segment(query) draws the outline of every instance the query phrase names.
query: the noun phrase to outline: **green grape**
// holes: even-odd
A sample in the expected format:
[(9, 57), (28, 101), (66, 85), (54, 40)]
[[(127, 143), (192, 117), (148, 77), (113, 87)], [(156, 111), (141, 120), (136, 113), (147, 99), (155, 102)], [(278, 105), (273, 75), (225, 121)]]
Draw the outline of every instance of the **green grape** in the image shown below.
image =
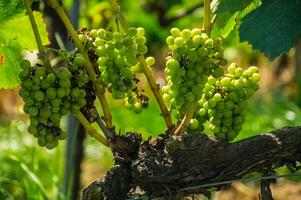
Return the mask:
[(46, 80), (48, 79), (42, 79), (40, 83), (40, 86), (42, 89), (46, 89), (50, 87), (50, 85), (48, 81)]
[(51, 84), (54, 83), (56, 79), (56, 75), (53, 73), (49, 73), (48, 75), (47, 73), (46, 79), (50, 85)]
[(38, 67), (35, 71), (35, 76), (40, 77), (44, 77), (46, 73), (46, 69), (43, 67)]
[(70, 79), (71, 78), (71, 74), (69, 70), (66, 68), (62, 68), (58, 70), (57, 73), (57, 77), (59, 77), (61, 79)]
[(193, 119), (190, 120), (190, 123), (189, 128), (193, 130), (197, 129), (199, 127), (199, 123), (198, 120), (193, 118)]
[(71, 112), (75, 114), (79, 112), (80, 110), (80, 105), (76, 104), (72, 104), (71, 107)]
[(21, 80), (25, 80), (30, 74), (30, 73), (29, 69), (24, 69), (20, 72), (19, 76)]
[(44, 93), (41, 91), (35, 91), (34, 94), (34, 99), (38, 101), (43, 101), (45, 97)]
[(73, 64), (78, 67), (81, 67), (85, 65), (86, 63), (86, 61), (84, 57), (80, 55), (77, 55), (74, 59)]
[(178, 36), (182, 35), (181, 34), (181, 33), (180, 29), (176, 28), (172, 28), (170, 31), (171, 35), (175, 37)]
[(56, 91), (56, 93), (57, 97), (61, 98), (65, 96), (66, 94), (66, 92), (64, 88), (58, 88)]
[(70, 80), (62, 79), (60, 79), (59, 82), (59, 86), (65, 89), (70, 88), (71, 87), (71, 83)]
[(21, 68), (24, 70), (25, 69), (29, 69), (31, 66), (31, 62), (30, 61), (25, 59), (26, 60), (22, 60), (20, 64)]
[(151, 66), (155, 64), (155, 60), (154, 57), (147, 57), (145, 60), (148, 66)]
[(143, 108), (141, 104), (141, 103), (138, 102), (134, 104), (133, 111), (136, 113), (140, 113), (141, 112)]
[(48, 88), (46, 91), (46, 97), (49, 99), (54, 99), (56, 96), (56, 89), (51, 87), (52, 88)]

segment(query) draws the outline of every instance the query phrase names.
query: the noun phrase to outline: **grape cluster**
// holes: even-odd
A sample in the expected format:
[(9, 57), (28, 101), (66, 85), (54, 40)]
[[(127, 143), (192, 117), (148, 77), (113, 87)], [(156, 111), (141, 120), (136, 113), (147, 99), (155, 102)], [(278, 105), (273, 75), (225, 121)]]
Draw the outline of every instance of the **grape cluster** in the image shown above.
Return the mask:
[[(114, 99), (124, 99), (127, 108), (132, 109), (136, 112), (141, 112), (146, 105), (144, 102), (147, 98), (141, 98), (141, 95), (136, 92), (138, 80), (135, 77), (136, 68), (139, 68), (138, 57), (146, 54), (147, 50), (145, 32), (143, 28), (137, 28), (131, 27), (127, 32), (123, 34), (119, 32), (111, 32), (103, 29), (95, 30), (91, 30), (88, 35), (92, 38), (100, 74), (97, 82), (106, 86)], [(82, 41), (90, 41), (90, 39), (82, 39)]]
[(260, 78), (257, 67), (250, 67), (244, 71), (235, 64), (233, 63), (227, 68), (228, 72), (224, 77), (216, 78), (210, 76), (204, 88), (202, 97), (199, 103), (200, 108), (195, 115), (195, 118), (191, 120), (191, 128), (198, 128), (203, 129), (203, 123), (208, 120), (209, 122), (209, 127), (216, 137), (222, 140), (231, 141), (236, 137), (241, 129), (244, 122), (247, 106), (247, 99), (251, 97), (258, 88), (258, 82)]
[(164, 101), (169, 105), (176, 108), (178, 110), (177, 117), (180, 118), (191, 109), (195, 109), (198, 105), (198, 101), (202, 96), (202, 92), (209, 75), (218, 78), (223, 75), (224, 71), (221, 67), (227, 63), (223, 56), (222, 40), (219, 38), (215, 40), (212, 39), (200, 29), (192, 29), (194, 30), (185, 29), (181, 31), (177, 28), (173, 28), (170, 30), (171, 36), (167, 37), (166, 42), (171, 50), (171, 54), (167, 59), (165, 70), (167, 74), (167, 86), (163, 87), (162, 89)]
[(79, 87), (90, 80), (81, 80), (83, 76), (73, 77), (69, 69), (64, 67), (57, 69), (48, 70), (45, 66), (37, 64), (32, 67), (28, 60), (23, 60), (21, 64), (22, 70), (19, 75), (21, 82), (20, 96), (22, 97), (25, 103), (24, 108), (24, 112), (30, 115), (30, 124), (28, 128), (29, 133), (33, 134), (34, 136), (38, 138), (38, 144), (41, 146), (46, 146), (46, 148), (51, 149), (58, 145), (58, 140), (64, 140), (67, 134), (61, 130), (60, 123), (62, 116), (68, 113), (68, 111), (75, 113), (79, 112), (86, 104), (85, 95), (86, 97), (86, 92)]

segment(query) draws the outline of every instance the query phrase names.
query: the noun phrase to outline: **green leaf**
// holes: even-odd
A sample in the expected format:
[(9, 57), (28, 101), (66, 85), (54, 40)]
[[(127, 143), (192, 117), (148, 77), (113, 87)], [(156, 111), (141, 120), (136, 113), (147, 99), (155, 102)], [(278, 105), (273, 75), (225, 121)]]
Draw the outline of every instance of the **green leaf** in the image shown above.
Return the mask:
[(253, 45), (254, 50), (259, 50), (266, 53), (270, 59), (274, 59), (282, 53), (287, 52), (296, 42), (301, 36), (301, 14), (300, 10), (301, 6), (301, 0), (264, 0), (261, 6), (249, 14), (243, 19), (240, 30), (240, 37), (242, 41), (247, 41)]
[[(37, 48), (36, 42), (34, 36), (28, 16), (23, 13), (16, 16), (8, 20), (4, 21), (4, 22), (0, 27), (0, 37), (4, 39), (7, 42), (11, 40), (15, 40), (18, 41), (22, 48), (30, 50), (36, 50)], [(48, 45), (49, 43), (48, 34), (46, 28), (46, 26), (43, 20), (42, 15), (40, 12), (33, 12), (39, 31), (42, 41), (43, 45)]]
[(21, 49), (19, 45), (16, 41), (12, 41), (9, 43), (0, 43), (0, 88), (9, 89), (16, 87), (19, 83), (19, 79), (18, 75), (20, 72)]
[(7, 20), (23, 12), (25, 9), (24, 5), (23, 0), (0, 0), (0, 22)]
[(216, 13), (230, 12), (234, 12), (237, 11), (242, 10), (248, 6), (253, 0), (220, 0), (219, 4), (217, 8)]
[[(22, 58), (21, 55), (21, 50), (26, 49), (31, 51), (37, 49), (36, 41), (34, 36), (28, 16), (23, 13), (4, 21), (0, 28), (0, 59), (2, 58), (4, 60), (0, 60), (0, 88), (9, 89), (16, 87), (19, 83), (20, 62)], [(48, 34), (46, 30), (46, 26), (43, 20), (41, 13), (37, 12), (33, 12), (37, 24), (42, 41), (43, 45), (49, 45)]]

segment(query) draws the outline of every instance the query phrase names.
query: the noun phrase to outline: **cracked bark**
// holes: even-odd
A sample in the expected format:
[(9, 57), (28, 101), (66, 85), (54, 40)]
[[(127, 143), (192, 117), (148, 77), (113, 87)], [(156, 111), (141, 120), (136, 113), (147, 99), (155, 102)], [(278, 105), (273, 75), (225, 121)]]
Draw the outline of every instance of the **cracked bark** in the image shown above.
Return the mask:
[[(191, 187), (198, 185), (207, 184), (240, 178), (244, 175), (253, 172), (259, 172), (289, 164), (294, 164), (301, 160), (301, 127), (284, 127), (284, 128), (233, 143), (224, 142), (208, 137), (202, 133), (198, 134), (185, 134), (187, 135), (169, 137), (164, 135), (159, 136), (154, 140), (141, 143), (135, 157), (131, 151), (131, 158), (124, 161), (120, 166), (120, 161), (116, 161), (116, 166), (106, 175), (105, 179), (110, 179), (110, 184), (101, 181), (101, 192), (93, 198), (87, 198), (88, 194), (93, 193), (93, 190), (88, 190), (96, 186), (92, 184), (84, 191), (83, 200), (93, 199), (98, 200), (104, 199), (115, 200), (125, 198), (131, 187), (138, 186), (145, 191), (150, 198), (163, 197), (167, 198), (172, 196), (174, 200), (176, 196), (184, 196), (190, 194), (202, 193), (208, 195), (207, 190), (211, 188), (192, 189), (184, 191), (180, 189)], [(117, 166), (119, 173), (113, 173)], [(121, 185), (127, 185), (127, 188), (121, 187)], [(124, 151), (121, 155), (126, 155)], [(115, 196), (117, 192), (119, 196)]]

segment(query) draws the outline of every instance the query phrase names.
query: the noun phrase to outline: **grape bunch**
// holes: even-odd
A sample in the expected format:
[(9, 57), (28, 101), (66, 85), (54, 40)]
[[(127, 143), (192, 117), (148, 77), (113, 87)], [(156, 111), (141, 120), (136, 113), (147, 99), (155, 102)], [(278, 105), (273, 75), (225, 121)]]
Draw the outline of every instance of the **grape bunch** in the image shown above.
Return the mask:
[[(257, 67), (251, 67), (243, 71), (244, 70), (233, 63), (227, 68), (228, 72), (224, 77), (216, 78), (210, 76), (204, 88), (202, 97), (199, 103), (200, 107), (191, 122), (192, 128), (198, 128), (196, 125), (199, 125), (208, 120), (209, 122), (209, 127), (216, 137), (222, 140), (231, 141), (237, 136), (245, 120), (245, 116), (247, 109), (247, 101), (258, 89), (258, 82), (260, 78)], [(199, 128), (203, 129), (203, 125)]]
[(173, 28), (170, 30), (171, 36), (167, 37), (166, 41), (172, 53), (167, 58), (165, 70), (167, 74), (167, 85), (162, 88), (163, 96), (164, 101), (178, 111), (177, 118), (181, 118), (188, 111), (196, 108), (198, 104), (198, 100), (202, 97), (202, 92), (209, 75), (218, 78), (223, 75), (224, 71), (221, 67), (227, 63), (223, 56), (222, 40), (219, 38), (215, 40), (212, 39), (200, 29), (192, 29), (194, 30), (185, 29), (181, 31), (177, 28)]
[[(147, 51), (145, 33), (143, 28), (136, 28), (132, 27), (125, 33), (107, 31), (103, 29), (95, 30), (90, 31), (89, 36), (93, 39), (93, 43), (95, 47), (95, 53), (97, 56), (97, 63), (99, 68), (100, 74), (99, 78), (97, 79), (98, 83), (103, 84), (106, 86), (114, 99), (124, 99), (126, 104), (129, 109), (132, 109), (136, 112), (140, 112), (145, 105), (140, 97), (142, 95), (138, 95), (133, 91), (137, 89), (137, 80), (135, 77), (135, 68), (137, 68), (138, 62), (138, 57), (144, 55)], [(84, 42), (86, 39), (82, 39)]]
[(25, 113), (29, 114), (30, 118), (30, 124), (28, 128), (29, 133), (33, 134), (34, 136), (38, 138), (38, 144), (47, 148), (52, 149), (57, 146), (58, 140), (62, 140), (66, 138), (66, 133), (61, 130), (60, 125), (61, 118), (71, 110), (71, 112), (76, 113), (80, 111), (80, 109), (86, 105), (86, 99), (85, 101), (86, 92), (79, 87), (79, 79), (73, 77), (70, 71), (65, 66), (58, 69), (49, 69), (42, 65), (37, 64), (32, 67), (30, 61), (24, 59), (21, 64), (22, 70), (19, 75), (21, 82), (20, 96), (22, 97), (25, 103), (24, 108), (23, 107)]

